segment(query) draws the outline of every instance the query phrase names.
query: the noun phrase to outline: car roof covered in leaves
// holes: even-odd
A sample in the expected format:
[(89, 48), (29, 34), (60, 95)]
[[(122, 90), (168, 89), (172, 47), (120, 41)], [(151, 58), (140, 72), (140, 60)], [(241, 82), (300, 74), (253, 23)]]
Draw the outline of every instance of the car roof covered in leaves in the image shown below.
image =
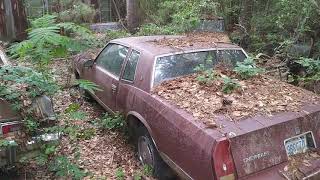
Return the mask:
[(189, 34), (181, 36), (166, 35), (154, 36), (149, 36), (131, 37), (112, 40), (111, 43), (118, 43), (127, 46), (129, 46), (139, 51), (147, 52), (155, 56), (164, 54), (175, 53), (179, 52), (196, 50), (216, 48), (225, 48), (229, 49), (240, 48), (240, 47), (231, 43), (227, 35), (220, 33), (201, 33), (199, 34)]

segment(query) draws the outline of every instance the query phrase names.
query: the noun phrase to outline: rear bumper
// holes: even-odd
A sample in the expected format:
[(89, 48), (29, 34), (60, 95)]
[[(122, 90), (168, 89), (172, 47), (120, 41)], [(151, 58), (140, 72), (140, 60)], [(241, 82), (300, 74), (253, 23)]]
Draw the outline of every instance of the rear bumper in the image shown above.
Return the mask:
[(42, 143), (39, 142), (42, 142), (47, 143), (59, 140), (61, 134), (57, 133), (52, 133), (50, 134), (44, 134), (34, 137), (23, 145), (17, 145), (17, 143), (13, 140), (9, 141), (11, 145), (8, 146), (0, 149), (0, 168), (10, 168), (14, 166), (19, 161), (21, 157), (31, 157), (31, 155), (36, 153), (32, 153), (37, 151)]
[[(290, 176), (289, 178), (284, 171), (285, 165), (286, 167), (288, 163), (284, 163), (277, 165), (264, 170), (238, 179), (241, 180), (268, 180), (272, 179), (273, 180), (290, 180)], [(310, 166), (306, 166), (301, 164), (298, 169), (301, 174), (303, 174), (303, 177), (298, 179), (301, 179), (316, 180), (320, 179), (320, 159), (318, 159), (310, 162)]]

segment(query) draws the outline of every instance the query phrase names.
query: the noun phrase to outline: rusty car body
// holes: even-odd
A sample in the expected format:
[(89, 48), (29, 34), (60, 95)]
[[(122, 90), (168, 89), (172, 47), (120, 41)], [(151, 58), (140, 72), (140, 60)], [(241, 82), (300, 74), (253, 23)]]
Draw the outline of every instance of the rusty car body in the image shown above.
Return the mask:
[[(232, 122), (226, 117), (222, 115), (215, 121), (225, 125), (221, 128), (211, 129), (200, 123), (193, 116), (182, 109), (168, 102), (164, 99), (151, 92), (155, 84), (155, 72), (157, 60), (162, 57), (166, 57), (178, 54), (207, 51), (230, 50), (242, 53), (241, 58), (247, 58), (246, 54), (241, 47), (228, 43), (215, 43), (214, 47), (205, 45), (201, 46), (192, 46), (180, 48), (154, 44), (153, 41), (165, 38), (178, 38), (175, 36), (152, 36), (148, 37), (134, 37), (112, 40), (106, 46), (94, 60), (83, 58), (75, 58), (74, 63), (74, 70), (77, 78), (86, 79), (98, 84), (103, 90), (91, 95), (109, 112), (121, 111), (125, 116), (138, 150), (138, 156), (142, 163), (153, 166), (155, 175), (160, 179), (170, 179), (171, 175), (166, 176), (166, 172), (162, 160), (176, 172), (181, 178), (202, 180), (215, 179), (223, 180), (242, 179), (287, 179), (281, 171), (288, 163), (289, 156), (283, 144), (287, 139), (305, 134), (310, 139), (310, 148), (317, 149), (320, 142), (320, 106), (306, 105), (303, 110), (309, 114), (288, 112), (279, 113), (271, 117), (262, 116), (249, 118), (238, 122)], [(318, 174), (320, 169), (320, 160), (311, 161), (310, 167), (303, 169), (305, 178)], [(112, 69), (113, 65), (107, 63), (111, 61), (118, 64), (116, 68)]]
[[(21, 157), (26, 156), (30, 157), (34, 156), (34, 152), (39, 149), (41, 144), (38, 142), (50, 142), (58, 140), (60, 134), (56, 133), (43, 133), (35, 134), (31, 137), (27, 139), (23, 128), (23, 124), (22, 119), (19, 113), (13, 110), (12, 106), (9, 102), (4, 99), (0, 98), (0, 142), (5, 142), (5, 140), (10, 144), (4, 145), (0, 145), (0, 169), (9, 169), (14, 168), (17, 163)], [(46, 121), (56, 122), (56, 119), (52, 104), (51, 99), (46, 96), (35, 97), (32, 104), (33, 110), (37, 116), (41, 118), (41, 120)], [(10, 62), (7, 57), (4, 50), (0, 46), (0, 68), (3, 66), (11, 66)], [(23, 144), (20, 143), (23, 142)]]

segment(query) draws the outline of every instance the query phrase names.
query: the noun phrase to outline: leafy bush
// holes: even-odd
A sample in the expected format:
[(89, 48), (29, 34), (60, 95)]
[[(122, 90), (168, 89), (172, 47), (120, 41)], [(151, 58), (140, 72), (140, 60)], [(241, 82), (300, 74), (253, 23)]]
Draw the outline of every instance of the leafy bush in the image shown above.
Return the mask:
[(123, 38), (131, 36), (131, 34), (125, 30), (116, 30), (118, 31), (112, 30), (108, 30), (107, 32), (106, 30), (106, 35), (108, 40), (116, 39), (119, 38)]
[(320, 79), (320, 59), (317, 60), (309, 58), (301, 58), (296, 62), (300, 64), (305, 68), (306, 68), (306, 74), (302, 77), (298, 78), (301, 80), (305, 82), (319, 81)]
[(258, 68), (255, 63), (253, 59), (252, 58), (248, 58), (241, 62), (237, 62), (237, 64), (234, 70), (242, 79), (248, 79), (261, 73), (264, 71), (262, 68)]
[(53, 95), (58, 89), (58, 87), (51, 78), (44, 75), (30, 68), (18, 66), (3, 66), (0, 70), (0, 97), (5, 99), (13, 104), (14, 108), (21, 111), (24, 106), (24, 112), (28, 112), (28, 107), (31, 105), (33, 98), (44, 94), (49, 95)]
[(123, 116), (119, 113), (117, 113), (113, 115), (106, 114), (101, 118), (96, 121), (97, 124), (100, 128), (105, 129), (111, 130), (120, 129), (124, 127), (125, 126), (125, 122)]
[(228, 77), (222, 77), (223, 81), (223, 83), (222, 92), (226, 94), (230, 94), (231, 93), (237, 89), (241, 87), (239, 83), (235, 80)]
[(196, 78), (197, 80), (200, 84), (204, 84), (208, 86), (211, 86), (214, 80), (216, 80), (218, 77), (217, 73), (212, 69), (208, 70), (207, 70), (203, 72)]
[(49, 165), (49, 169), (54, 172), (58, 176), (66, 178), (70, 178), (78, 180), (79, 178), (79, 180), (83, 178), (87, 175), (87, 173), (80, 169), (81, 168), (77, 165), (72, 163), (67, 157), (63, 156), (58, 156), (60, 157), (55, 158), (54, 162), (53, 162)]
[(125, 174), (122, 168), (118, 168), (116, 171), (116, 175), (115, 175), (117, 180), (124, 180), (125, 178)]
[[(89, 30), (81, 26), (77, 25), (73, 23), (57, 23), (57, 17), (53, 15), (46, 15), (42, 17), (31, 21), (31, 27), (28, 33), (28, 39), (19, 43), (14, 44), (8, 49), (13, 58), (17, 58), (21, 60), (28, 60), (37, 65), (41, 69), (46, 65), (54, 58), (61, 57), (65, 57), (73, 52), (77, 52), (94, 43), (94, 38)], [(71, 38), (76, 37), (78, 38)]]

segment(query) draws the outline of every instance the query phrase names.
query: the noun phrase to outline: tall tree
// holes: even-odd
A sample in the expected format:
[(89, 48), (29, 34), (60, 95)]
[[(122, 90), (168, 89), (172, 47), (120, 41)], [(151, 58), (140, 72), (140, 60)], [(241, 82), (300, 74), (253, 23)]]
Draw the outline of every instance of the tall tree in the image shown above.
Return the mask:
[(134, 32), (139, 25), (140, 21), (139, 14), (139, 9), (138, 0), (128, 0), (126, 1), (127, 7), (127, 23), (128, 29), (132, 32)]

